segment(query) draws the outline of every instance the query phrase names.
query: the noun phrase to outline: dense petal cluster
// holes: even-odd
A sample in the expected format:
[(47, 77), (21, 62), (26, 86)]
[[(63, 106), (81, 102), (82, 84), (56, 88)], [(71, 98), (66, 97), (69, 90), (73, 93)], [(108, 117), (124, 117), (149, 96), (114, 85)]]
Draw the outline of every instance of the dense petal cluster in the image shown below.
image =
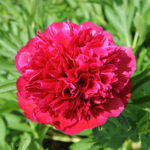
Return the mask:
[(19, 107), (24, 110), (24, 114), (33, 121), (43, 124), (49, 124), (53, 125), (58, 129), (68, 134), (75, 134), (80, 132), (85, 129), (92, 128), (104, 124), (108, 117), (116, 117), (123, 111), (130, 97), (131, 84), (130, 77), (136, 68), (136, 61), (131, 49), (130, 47), (117, 46), (114, 44), (112, 35), (106, 31), (92, 23), (88, 22), (78, 25), (77, 25), (68, 21), (66, 22), (58, 23), (54, 23), (47, 28), (42, 34), (38, 32), (36, 37), (32, 38), (27, 44), (19, 50), (15, 59), (16, 66), (19, 72), (22, 74), (17, 83)]

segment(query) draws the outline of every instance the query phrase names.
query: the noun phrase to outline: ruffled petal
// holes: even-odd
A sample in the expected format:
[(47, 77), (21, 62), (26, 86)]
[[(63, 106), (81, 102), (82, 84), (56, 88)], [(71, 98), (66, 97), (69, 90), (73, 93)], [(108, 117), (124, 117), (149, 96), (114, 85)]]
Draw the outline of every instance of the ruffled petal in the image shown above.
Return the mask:
[(35, 104), (29, 99), (24, 99), (19, 93), (18, 91), (17, 95), (18, 103), (19, 107), (23, 110), (26, 117), (34, 122), (38, 122), (34, 114), (34, 109), (37, 107), (36, 104)]
[[(107, 117), (103, 116), (99, 116), (95, 118), (92, 118), (89, 120), (88, 121), (83, 119), (79, 120), (71, 120), (70, 122), (69, 118), (67, 121), (67, 119), (63, 117), (59, 118), (57, 122), (55, 123), (59, 123), (56, 125), (55, 126), (56, 128), (63, 131), (63, 132), (67, 134), (71, 134), (71, 135), (79, 133), (86, 129), (89, 129), (94, 128), (100, 125), (102, 125), (107, 121)], [(57, 125), (59, 124), (59, 126)]]
[(103, 31), (102, 27), (100, 27), (91, 22), (84, 22), (86, 23), (82, 23), (80, 26), (80, 30), (87, 29), (93, 29), (93, 33), (95, 31), (102, 32)]
[(20, 73), (24, 73), (29, 64), (29, 63), (31, 60), (33, 56), (37, 49), (38, 44), (40, 41), (41, 40), (37, 37), (32, 38), (29, 42), (28, 42), (26, 46), (22, 47), (17, 53), (16, 58), (15, 56), (15, 61), (16, 67)]
[(109, 100), (104, 104), (103, 105), (105, 112), (104, 114), (109, 117), (116, 117), (120, 115), (120, 113), (124, 110), (125, 106), (121, 98), (117, 97), (113, 98), (115, 99), (111, 99)]
[(117, 87), (115, 88), (122, 89), (127, 85), (129, 81), (131, 76), (136, 69), (136, 60), (131, 48), (127, 47), (124, 47), (122, 46), (118, 48), (117, 54), (119, 59), (118, 68), (118, 80), (119, 78), (117, 85)]

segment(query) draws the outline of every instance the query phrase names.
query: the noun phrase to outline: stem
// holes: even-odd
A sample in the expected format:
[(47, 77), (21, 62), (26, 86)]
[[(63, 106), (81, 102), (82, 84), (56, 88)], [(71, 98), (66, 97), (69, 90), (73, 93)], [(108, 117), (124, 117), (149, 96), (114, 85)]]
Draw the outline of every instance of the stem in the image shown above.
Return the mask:
[(54, 135), (52, 136), (48, 136), (45, 138), (51, 139), (55, 141), (69, 142), (71, 142), (75, 143), (80, 141), (82, 139), (78, 137), (71, 137), (63, 135), (63, 136)]
[[(139, 32), (136, 32), (134, 38), (132, 46), (133, 49), (135, 49), (137, 42), (139, 34), (137, 33)], [(137, 50), (133, 51), (135, 52)]]
[(39, 137), (32, 122), (29, 122), (31, 129), (32, 132), (35, 138), (38, 139)]

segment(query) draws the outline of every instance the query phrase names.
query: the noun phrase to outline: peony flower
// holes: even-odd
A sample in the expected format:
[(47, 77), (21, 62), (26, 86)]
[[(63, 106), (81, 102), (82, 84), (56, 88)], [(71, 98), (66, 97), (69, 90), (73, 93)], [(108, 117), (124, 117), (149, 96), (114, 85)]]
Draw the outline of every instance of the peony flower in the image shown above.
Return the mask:
[(77, 25), (68, 21), (66, 22), (52, 24), (42, 33), (37, 32), (37, 36), (33, 37), (27, 44), (19, 50), (15, 59), (16, 66), (21, 75), (17, 82), (17, 90), (18, 88), (17, 96), (19, 107), (23, 110), (26, 117), (35, 122), (43, 124), (49, 124), (55, 126), (55, 128), (60, 130), (67, 134), (75, 134), (87, 129), (93, 128), (102, 125), (106, 122), (108, 117), (117, 117), (124, 109), (131, 95), (131, 81), (130, 77), (136, 68), (136, 60), (130, 47), (116, 46), (114, 43), (112, 35), (106, 31), (92, 23), (88, 22), (78, 25)]

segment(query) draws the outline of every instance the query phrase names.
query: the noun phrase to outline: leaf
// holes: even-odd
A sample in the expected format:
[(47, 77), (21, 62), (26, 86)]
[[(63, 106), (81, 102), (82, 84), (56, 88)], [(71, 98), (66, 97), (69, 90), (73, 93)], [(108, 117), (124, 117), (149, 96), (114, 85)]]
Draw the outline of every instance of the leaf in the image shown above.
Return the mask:
[(30, 27), (32, 26), (27, 25), (28, 37), (28, 39), (31, 39), (34, 35), (35, 37), (34, 31), (33, 33), (33, 28)]
[[(118, 38), (121, 38), (127, 46), (131, 46), (131, 40), (132, 42), (130, 30), (131, 30), (132, 21), (135, 9), (133, 6), (131, 6), (132, 3), (126, 0), (124, 0), (119, 6), (116, 1), (113, 1), (113, 4), (108, 6), (109, 5), (104, 6), (105, 9), (104, 10), (106, 17), (108, 20), (108, 29), (115, 29), (112, 31), (120, 37)], [(128, 12), (131, 12), (130, 16), (129, 14), (128, 16)]]
[(136, 29), (139, 34), (139, 35), (141, 38), (145, 38), (146, 32), (147, 31), (146, 28), (146, 24), (144, 18), (143, 19), (142, 15), (140, 15), (137, 11), (135, 18), (135, 25)]
[(7, 50), (8, 52), (14, 54), (12, 55), (16, 55), (17, 51), (16, 47), (14, 47), (14, 46), (10, 44), (10, 42), (2, 40), (0, 40), (0, 44), (4, 49), (5, 47), (6, 52)]
[(38, 133), (38, 138), (39, 136), (38, 142), (41, 146), (42, 144), (42, 143), (47, 132), (49, 128), (48, 126), (44, 125), (38, 124), (36, 128), (36, 132)]
[(23, 137), (22, 135), (21, 137), (21, 141), (20, 141), (18, 150), (28, 150), (28, 146), (29, 146), (31, 142), (31, 138), (29, 134), (28, 133), (24, 133)]
[(2, 103), (5, 102), (9, 103), (9, 101), (13, 101), (17, 102), (16, 96), (17, 95), (12, 92), (8, 92), (10, 93), (2, 93), (0, 94), (0, 98)]
[(81, 132), (75, 135), (80, 136), (90, 136), (92, 133), (92, 129), (87, 129), (85, 130), (84, 130)]
[(96, 139), (99, 137), (99, 132), (100, 132), (98, 127), (97, 127), (93, 129), (92, 129), (95, 140)]
[(23, 121), (20, 116), (15, 115), (13, 114), (7, 113), (6, 115), (5, 113), (5, 117), (7, 124), (8, 128), (11, 129), (19, 131), (22, 131), (31, 132), (31, 130), (27, 123), (23, 122), (21, 121)]
[(4, 122), (1, 116), (0, 118), (0, 145), (4, 145), (6, 136), (6, 127)]
[(70, 150), (90, 150), (91, 146), (95, 143), (90, 139), (87, 139), (83, 140), (77, 143), (75, 143), (70, 146)]
[(9, 82), (1, 83), (0, 86), (0, 93), (8, 92), (16, 90), (16, 81), (7, 81)]
[(6, 125), (2, 117), (0, 117), (0, 150), (11, 150), (9, 146), (6, 142), (6, 131), (7, 133), (6, 129)]
[(19, 19), (17, 18), (21, 19), (21, 15), (20, 14), (17, 10), (16, 8), (15, 10), (15, 8), (12, 4), (7, 1), (9, 0), (1, 0), (0, 2), (13, 16), (14, 17), (17, 19)]
[(46, 150), (44, 149), (43, 149), (41, 145), (35, 140), (32, 140), (28, 148), (28, 150)]
[(130, 132), (126, 132), (123, 130), (121, 130), (117, 132), (111, 137), (112, 138), (108, 141), (107, 146), (108, 147), (109, 147), (113, 149), (118, 149), (123, 143), (127, 138), (129, 133)]
[(138, 88), (143, 84), (146, 82), (148, 82), (150, 78), (150, 68), (148, 68), (148, 69), (143, 71), (139, 73), (135, 76), (132, 78), (132, 92), (136, 90)]
[(141, 97), (137, 99), (132, 99), (133, 103), (137, 105), (141, 105), (142, 107), (142, 104), (147, 105), (147, 103), (150, 103), (150, 95), (142, 97)]
[(139, 121), (137, 125), (137, 130), (138, 128), (139, 132), (144, 133), (144, 132), (148, 132), (149, 124), (150, 126), (149, 121), (149, 112), (145, 112), (144, 115), (143, 113), (141, 118), (139, 118)]
[(126, 120), (123, 115), (118, 116), (117, 118), (122, 126), (126, 131), (128, 130), (129, 126)]
[(8, 58), (10, 58), (14, 60), (14, 55), (11, 54), (13, 53), (8, 53), (8, 51), (3, 50), (5, 49), (0, 49), (0, 55), (4, 56)]
[[(1, 105), (0, 110), (0, 114), (1, 114), (12, 111), (13, 110), (18, 110), (19, 108), (17, 102), (13, 101), (9, 101), (9, 103), (7, 100), (3, 99), (3, 100), (1, 98), (0, 105)], [(3, 101), (3, 105), (2, 102), (2, 100)]]
[(137, 142), (139, 141), (139, 131), (135, 129), (136, 130), (131, 130), (130, 135), (131, 140), (132, 138), (132, 141)]
[(4, 145), (0, 145), (0, 150), (12, 150), (9, 145), (5, 142)]
[(3, 70), (15, 71), (14, 70), (16, 71), (15, 65), (10, 63), (3, 62), (1, 63), (0, 61), (0, 68)]
[(138, 71), (142, 70), (144, 62), (145, 59), (148, 53), (148, 49), (144, 48), (143, 48), (140, 53), (139, 56), (138, 60), (137, 61), (137, 71)]
[(141, 140), (142, 144), (141, 142), (142, 148), (142, 150), (148, 150), (150, 147), (150, 132), (146, 134), (142, 134), (141, 136)]

